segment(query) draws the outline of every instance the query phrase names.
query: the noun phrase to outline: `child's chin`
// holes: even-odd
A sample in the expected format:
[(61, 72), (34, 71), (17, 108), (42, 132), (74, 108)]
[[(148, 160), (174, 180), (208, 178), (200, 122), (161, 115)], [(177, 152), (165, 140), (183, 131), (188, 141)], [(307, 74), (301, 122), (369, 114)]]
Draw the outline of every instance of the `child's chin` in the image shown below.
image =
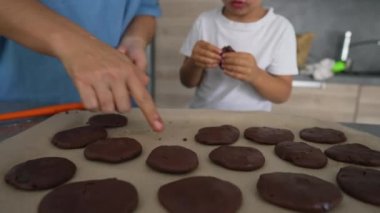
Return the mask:
[(228, 11), (231, 15), (236, 16), (241, 16), (239, 17), (245, 16), (249, 13), (248, 12), (247, 8), (237, 10), (237, 9), (232, 8), (228, 8)]

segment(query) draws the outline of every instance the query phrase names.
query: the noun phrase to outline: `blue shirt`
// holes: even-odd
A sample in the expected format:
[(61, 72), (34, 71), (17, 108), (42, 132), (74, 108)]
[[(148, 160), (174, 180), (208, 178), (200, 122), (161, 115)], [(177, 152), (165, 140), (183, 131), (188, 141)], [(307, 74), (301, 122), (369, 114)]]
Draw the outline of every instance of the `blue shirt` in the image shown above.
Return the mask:
[[(26, 48), (11, 40), (0, 36), (0, 101), (11, 101), (34, 102), (38, 101), (41, 105), (65, 103), (68, 102), (79, 102), (80, 98), (78, 93), (62, 64), (58, 59), (40, 54), (32, 50)], [(53, 10), (69, 19), (79, 25), (97, 38), (113, 47), (117, 47), (124, 31), (135, 15), (144, 15), (159, 16), (160, 12), (158, 0), (42, 0), (41, 2)]]

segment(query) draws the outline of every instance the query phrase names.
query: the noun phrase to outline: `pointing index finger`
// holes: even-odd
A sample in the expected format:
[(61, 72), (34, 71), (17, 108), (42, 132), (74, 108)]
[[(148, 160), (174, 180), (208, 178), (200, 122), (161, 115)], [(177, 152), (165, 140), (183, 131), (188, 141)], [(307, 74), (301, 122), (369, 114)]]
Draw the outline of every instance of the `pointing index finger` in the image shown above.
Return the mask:
[(159, 132), (163, 131), (164, 127), (163, 121), (162, 120), (149, 93), (148, 92), (141, 82), (134, 73), (130, 73), (132, 74), (128, 76), (127, 81), (128, 88), (132, 96), (136, 101), (138, 106), (139, 106), (145, 117), (154, 131)]

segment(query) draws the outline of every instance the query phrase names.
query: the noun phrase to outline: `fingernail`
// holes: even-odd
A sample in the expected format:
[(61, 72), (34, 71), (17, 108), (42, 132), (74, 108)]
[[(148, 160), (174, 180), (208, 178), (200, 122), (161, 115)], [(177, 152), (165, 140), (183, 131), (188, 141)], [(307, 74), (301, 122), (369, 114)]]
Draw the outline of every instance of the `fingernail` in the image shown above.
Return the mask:
[(155, 129), (157, 130), (161, 130), (163, 127), (163, 121), (160, 115), (158, 114), (157, 113), (154, 117), (154, 120), (153, 124)]
[(163, 129), (163, 122), (160, 120), (155, 120), (153, 124), (154, 125), (154, 129), (157, 131), (162, 131)]
[(97, 105), (94, 105), (90, 106), (86, 106), (86, 109), (92, 112), (96, 112), (100, 110), (99, 109)]

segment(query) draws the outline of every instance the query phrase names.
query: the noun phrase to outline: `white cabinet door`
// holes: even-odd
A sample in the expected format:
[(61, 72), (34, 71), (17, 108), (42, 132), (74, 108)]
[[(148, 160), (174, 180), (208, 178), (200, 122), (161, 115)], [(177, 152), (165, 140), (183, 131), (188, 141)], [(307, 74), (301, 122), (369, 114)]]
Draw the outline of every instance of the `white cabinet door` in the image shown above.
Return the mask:
[(358, 113), (356, 121), (358, 123), (379, 124), (380, 124), (380, 86), (362, 86), (359, 98)]
[(276, 112), (315, 118), (328, 121), (341, 122), (354, 122), (355, 118), (357, 99), (359, 91), (359, 85), (332, 84), (326, 84), (326, 86), (321, 88), (293, 88), (292, 95), (290, 99), (285, 104), (273, 105), (273, 112)]

